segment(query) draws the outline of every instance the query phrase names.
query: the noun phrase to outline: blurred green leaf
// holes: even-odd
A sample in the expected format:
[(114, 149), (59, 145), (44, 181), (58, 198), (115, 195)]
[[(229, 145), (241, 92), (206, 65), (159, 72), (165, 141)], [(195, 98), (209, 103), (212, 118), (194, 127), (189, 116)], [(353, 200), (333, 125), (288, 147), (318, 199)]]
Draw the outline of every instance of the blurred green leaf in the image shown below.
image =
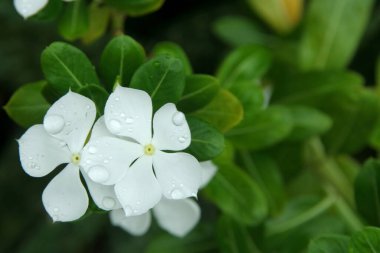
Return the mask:
[(340, 235), (324, 235), (312, 240), (309, 245), (308, 249), (308, 253), (346, 253), (348, 252), (349, 244), (350, 240), (349, 237)]
[(224, 133), (239, 124), (243, 117), (243, 108), (241, 104), (237, 98), (229, 92), (227, 90), (221, 89), (217, 95), (213, 99), (210, 103), (201, 109), (193, 113), (193, 115), (209, 123), (213, 126), (219, 130)]
[(175, 103), (180, 99), (185, 87), (185, 76), (184, 67), (182, 63), (179, 59), (168, 56), (158, 56), (153, 58), (138, 68), (132, 78), (130, 87), (144, 90), (152, 97), (153, 106), (156, 110), (163, 105), (170, 102)]
[(245, 114), (249, 115), (260, 110), (264, 108), (264, 93), (263, 88), (259, 86), (255, 83), (247, 81), (237, 81), (229, 90), (239, 99), (243, 106)]
[(89, 26), (87, 32), (83, 35), (82, 39), (83, 43), (88, 44), (92, 43), (93, 42), (105, 34), (108, 24), (110, 20), (110, 13), (111, 15), (110, 9), (107, 8), (103, 6), (99, 3), (95, 1), (90, 4), (88, 12), (89, 12)]
[(218, 92), (220, 87), (217, 79), (213, 77), (208, 75), (199, 74), (187, 75), (186, 80), (185, 88), (183, 94), (181, 98), (178, 102), (177, 106), (181, 111), (186, 112), (192, 112), (197, 110), (203, 107), (211, 101), (215, 96)]
[(218, 171), (214, 177), (205, 189), (206, 196), (224, 212), (242, 224), (252, 225), (260, 223), (267, 216), (268, 208), (265, 196), (258, 184), (236, 165), (227, 163), (218, 163)]
[(75, 40), (81, 38), (87, 31), (89, 27), (89, 18), (87, 5), (85, 0), (77, 0), (66, 4), (63, 13), (60, 18), (58, 28), (61, 35), (67, 40)]
[(255, 245), (248, 230), (244, 227), (233, 220), (227, 216), (222, 216), (218, 222), (218, 227), (217, 234), (219, 245), (220, 252), (225, 253), (259, 253), (259, 251)]
[(224, 147), (224, 137), (219, 131), (212, 127), (207, 123), (192, 117), (187, 117), (187, 121), (189, 125), (191, 133), (191, 145), (187, 148), (187, 152), (195, 156), (199, 161), (203, 161), (210, 160), (216, 157), (223, 151)]
[(380, 162), (376, 160), (371, 159), (366, 162), (364, 166), (360, 171), (355, 181), (355, 198), (356, 206), (358, 211), (365, 220), (371, 225), (380, 226)]
[(98, 77), (93, 66), (84, 53), (78, 49), (68, 44), (60, 42), (54, 42), (43, 51), (41, 58), (42, 69), (45, 76), (50, 85), (62, 95), (69, 91), (69, 89), (76, 91), (90, 84), (99, 85)]
[(271, 58), (269, 52), (265, 49), (263, 47), (251, 45), (250, 46), (246, 45), (248, 46), (243, 46), (236, 49), (226, 57), (226, 58), (222, 63), (217, 72), (217, 76), (220, 81), (222, 86), (228, 89), (233, 87), (234, 84), (238, 81), (248, 81), (255, 82), (267, 71), (269, 67), (271, 62)]
[(50, 21), (55, 19), (58, 17), (63, 5), (62, 2), (62, 0), (49, 0), (43, 9), (41, 10), (36, 14), (30, 17), (29, 19), (33, 20), (37, 20)]
[(213, 30), (216, 35), (221, 39), (230, 45), (235, 46), (240, 46), (250, 44), (257, 44), (264, 45), (268, 43), (271, 39), (268, 35), (263, 32), (261, 27), (252, 20), (243, 16), (223, 16), (214, 22), (213, 26)]
[(188, 75), (192, 74), (193, 71), (192, 68), (190, 61), (187, 56), (185, 52), (178, 44), (171, 42), (161, 42), (156, 44), (152, 51), (153, 55), (157, 56), (158, 55), (169, 55), (173, 57), (177, 58), (181, 60), (183, 64), (185, 69), (185, 73)]
[(303, 140), (316, 135), (319, 135), (327, 131), (332, 125), (332, 121), (329, 116), (311, 107), (299, 106), (293, 106), (288, 108), (292, 116), (293, 122), (294, 123), (293, 128), (291, 132), (287, 138), (289, 140)]
[(380, 230), (379, 228), (371, 227), (367, 227), (362, 230), (354, 234), (351, 239), (349, 253), (378, 253), (380, 250)]
[(354, 54), (364, 32), (366, 24), (369, 19), (374, 0), (343, 0), (339, 1), (321, 0), (313, 0), (309, 6), (306, 15), (306, 23), (303, 29), (303, 33), (300, 48), (300, 64), (302, 68), (306, 70), (317, 69), (340, 69), (345, 67), (350, 61)]
[(8, 102), (3, 108), (7, 112), (8, 116), (18, 124), (23, 127), (29, 127), (33, 125), (42, 123), (45, 114), (51, 105), (47, 101), (42, 94), (42, 90), (46, 84), (45, 80), (44, 81), (37, 82), (23, 85), (13, 94), (11, 98)]
[(257, 150), (265, 148), (279, 142), (289, 135), (293, 126), (292, 116), (287, 108), (279, 106), (274, 106), (248, 116), (238, 126), (226, 133), (226, 137), (235, 145), (240, 148), (244, 148), (252, 150)]
[(123, 34), (112, 39), (107, 45), (102, 54), (100, 62), (100, 67), (99, 71), (106, 87), (108, 91), (112, 91), (112, 90), (118, 77), (121, 86), (128, 86), (135, 71), (144, 63), (145, 59), (145, 52), (142, 46), (136, 41), (132, 38)]
[(148, 14), (157, 10), (162, 6), (165, 0), (105, 0), (106, 3), (111, 5), (115, 7), (120, 10), (124, 11), (130, 16), (139, 16)]

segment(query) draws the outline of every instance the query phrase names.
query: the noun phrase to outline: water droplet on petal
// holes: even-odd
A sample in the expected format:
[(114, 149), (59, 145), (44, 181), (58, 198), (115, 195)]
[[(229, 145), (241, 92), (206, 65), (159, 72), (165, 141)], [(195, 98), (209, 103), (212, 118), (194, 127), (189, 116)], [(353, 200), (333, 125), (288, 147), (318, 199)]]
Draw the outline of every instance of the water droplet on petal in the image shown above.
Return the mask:
[(185, 122), (185, 115), (181, 112), (175, 112), (172, 118), (173, 125), (174, 123), (176, 126), (180, 126), (184, 124)]
[(109, 174), (105, 167), (103, 166), (93, 166), (95, 167), (91, 167), (88, 173), (88, 175), (93, 181), (98, 183), (102, 183), (108, 180), (109, 176)]
[(172, 189), (171, 196), (173, 199), (182, 199), (184, 196), (182, 192), (178, 189), (174, 189), (173, 191)]
[(88, 152), (91, 154), (95, 154), (97, 152), (97, 148), (93, 146), (91, 146), (88, 148)]
[(29, 155), (29, 160), (32, 160), (34, 158), (30, 156)]
[(109, 160), (105, 159), (103, 162), (106, 164), (110, 163), (109, 162)]
[(186, 142), (186, 138), (183, 136), (181, 137), (179, 137), (178, 140), (181, 144), (182, 143)]
[(115, 99), (115, 101), (119, 101), (119, 97), (115, 97), (114, 101)]
[(56, 134), (60, 132), (61, 132), (64, 127), (65, 123), (63, 117), (58, 115), (49, 115), (44, 118), (44, 127), (47, 132), (51, 134)]
[(135, 120), (131, 117), (127, 117), (126, 120), (127, 125), (128, 124), (132, 124), (134, 121)]
[(131, 207), (129, 206), (124, 206), (124, 208), (123, 208), (126, 215), (127, 216), (131, 216), (133, 213), (133, 211)]
[(112, 209), (115, 205), (116, 204), (115, 200), (111, 197), (104, 197), (102, 201), (103, 206), (108, 209)]
[(59, 216), (58, 215), (54, 215), (52, 216), (53, 222), (55, 222), (59, 221)]
[(53, 212), (58, 213), (59, 211), (59, 209), (58, 208), (54, 208), (53, 211)]
[(112, 132), (114, 132), (118, 133), (121, 129), (121, 124), (119, 120), (114, 119), (109, 122), (109, 127)]

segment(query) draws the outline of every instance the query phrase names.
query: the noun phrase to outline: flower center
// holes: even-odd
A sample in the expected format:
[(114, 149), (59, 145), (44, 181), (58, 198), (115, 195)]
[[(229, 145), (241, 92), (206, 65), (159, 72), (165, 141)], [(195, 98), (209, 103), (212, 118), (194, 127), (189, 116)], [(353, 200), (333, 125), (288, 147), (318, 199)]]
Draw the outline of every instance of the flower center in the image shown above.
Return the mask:
[(71, 158), (71, 162), (76, 165), (78, 165), (80, 161), (81, 158), (80, 155), (81, 154), (75, 153), (73, 154), (72, 154)]
[(155, 147), (151, 144), (149, 144), (144, 147), (144, 151), (145, 155), (153, 155), (155, 152)]

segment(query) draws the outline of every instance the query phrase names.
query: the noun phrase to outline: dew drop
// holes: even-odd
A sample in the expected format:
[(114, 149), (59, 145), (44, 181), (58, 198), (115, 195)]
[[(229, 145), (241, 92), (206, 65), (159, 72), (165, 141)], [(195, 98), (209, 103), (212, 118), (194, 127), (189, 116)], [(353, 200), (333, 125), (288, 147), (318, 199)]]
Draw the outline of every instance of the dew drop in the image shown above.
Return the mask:
[(121, 129), (121, 125), (120, 121), (119, 121), (115, 119), (111, 120), (110, 119), (109, 126), (111, 131), (115, 132), (119, 132)]
[(133, 213), (133, 211), (131, 207), (127, 205), (128, 206), (124, 206), (124, 208), (123, 208), (126, 215), (127, 216), (131, 216)]
[(119, 101), (119, 97), (115, 97), (114, 101), (115, 99), (115, 101)]
[(58, 215), (54, 215), (52, 216), (53, 222), (55, 222), (59, 221), (59, 216)]
[(124, 117), (126, 116), (125, 113), (121, 113), (120, 116), (121, 117), (125, 118)]
[(180, 143), (184, 143), (186, 140), (187, 139), (183, 136), (182, 136), (178, 138), (178, 140)]
[(47, 132), (51, 134), (56, 134), (60, 132), (61, 132), (64, 127), (65, 123), (63, 117), (58, 115), (49, 115), (44, 118), (44, 127)]
[(103, 162), (106, 164), (110, 163), (109, 162), (109, 160), (105, 159)]
[(59, 211), (59, 209), (58, 208), (54, 208), (53, 211), (54, 213), (58, 213)]
[(103, 206), (108, 209), (112, 209), (115, 205), (116, 204), (115, 200), (111, 197), (104, 197), (102, 201)]
[(30, 156), (29, 155), (29, 160), (32, 160), (34, 158)]
[(102, 183), (108, 180), (109, 176), (109, 174), (105, 167), (103, 166), (95, 166), (91, 168), (90, 169), (88, 173), (89, 177), (95, 182), (100, 183)]
[(174, 125), (179, 126), (183, 125), (185, 121), (185, 115), (181, 112), (178, 112), (174, 113), (174, 114), (172, 118), (172, 121)]
[(171, 196), (173, 199), (182, 199), (184, 196), (182, 192), (178, 189), (174, 189), (173, 191), (172, 189)]
[(127, 125), (128, 124), (132, 124), (134, 121), (135, 120), (131, 117), (127, 117), (126, 120)]
[(93, 146), (91, 146), (88, 148), (88, 152), (91, 154), (95, 154), (97, 152), (97, 148)]
[(89, 105), (87, 105), (86, 108), (88, 110), (92, 107)]

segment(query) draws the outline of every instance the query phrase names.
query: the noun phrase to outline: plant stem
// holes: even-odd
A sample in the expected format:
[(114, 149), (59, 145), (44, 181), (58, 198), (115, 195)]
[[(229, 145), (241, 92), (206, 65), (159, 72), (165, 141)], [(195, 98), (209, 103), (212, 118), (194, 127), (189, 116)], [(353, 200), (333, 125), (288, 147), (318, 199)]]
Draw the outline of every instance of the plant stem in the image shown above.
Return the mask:
[(126, 17), (126, 15), (122, 13), (117, 11), (113, 11), (112, 16), (112, 30), (114, 35), (116, 36), (124, 34), (124, 25)]

